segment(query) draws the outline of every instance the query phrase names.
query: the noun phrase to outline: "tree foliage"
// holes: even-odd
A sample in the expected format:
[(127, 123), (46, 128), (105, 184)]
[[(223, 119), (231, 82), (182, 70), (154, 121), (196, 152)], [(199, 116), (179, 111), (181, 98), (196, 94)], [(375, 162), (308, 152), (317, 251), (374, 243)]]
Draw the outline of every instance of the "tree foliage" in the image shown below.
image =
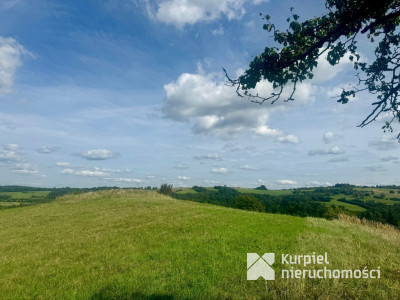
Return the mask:
[(266, 210), (264, 206), (257, 198), (250, 194), (243, 194), (245, 195), (240, 195), (236, 197), (235, 201), (235, 205), (237, 208), (245, 210), (262, 212)]
[(158, 189), (158, 193), (169, 196), (171, 196), (173, 191), (172, 192), (172, 188), (173, 186), (169, 184), (167, 184), (166, 183), (161, 185), (159, 191)]
[(261, 186), (254, 188), (257, 190), (268, 190), (265, 185), (259, 185)]
[[(247, 210), (290, 215), (304, 217), (322, 217), (328, 219), (335, 219), (341, 214), (348, 214), (371, 220), (393, 225), (400, 228), (400, 197), (394, 197), (390, 190), (396, 190), (400, 192), (400, 186), (391, 186), (359, 187), (348, 184), (336, 184), (335, 186), (327, 187), (294, 189), (291, 194), (278, 194), (260, 193), (256, 191), (244, 194), (241, 193), (236, 189), (224, 186), (216, 186), (212, 189), (196, 186), (192, 188), (197, 190), (196, 193), (173, 193), (171, 196), (177, 199), (206, 203)], [(358, 211), (350, 210), (343, 205), (333, 205), (332, 198), (344, 204), (350, 204), (364, 209), (364, 211)], [(380, 191), (373, 191), (378, 188)], [(391, 197), (388, 200), (388, 193)], [(374, 201), (375, 198), (381, 201)]]
[[(337, 101), (343, 104), (347, 103), (350, 98), (363, 91), (369, 92), (374, 99), (371, 113), (364, 118), (358, 127), (363, 127), (376, 120), (379, 115), (383, 114), (388, 117), (382, 129), (392, 131), (393, 121), (400, 121), (400, 102), (398, 98), (400, 87), (400, 39), (398, 28), (400, 21), (400, 0), (324, 0), (327, 11), (325, 15), (300, 22), (300, 17), (291, 10), (291, 15), (287, 20), (290, 29), (280, 32), (270, 20), (270, 15), (261, 15), (266, 22), (262, 28), (267, 31), (272, 33), (277, 46), (266, 47), (263, 53), (255, 57), (244, 74), (236, 79), (231, 79), (224, 68), (224, 70), (230, 85), (235, 86), (237, 94), (241, 97), (248, 97), (251, 101), (262, 104), (266, 101), (273, 103), (282, 98), (286, 101), (294, 100), (297, 85), (305, 80), (311, 79), (320, 58), (325, 58), (332, 65), (336, 65), (346, 54), (352, 63), (357, 73), (358, 84), (342, 90)], [(365, 36), (374, 48), (374, 60), (370, 62), (363, 61), (358, 51), (358, 42)], [(273, 85), (274, 91), (269, 95), (258, 95), (251, 92), (261, 80), (266, 80)], [(289, 88), (289, 96), (285, 97), (284, 89)]]

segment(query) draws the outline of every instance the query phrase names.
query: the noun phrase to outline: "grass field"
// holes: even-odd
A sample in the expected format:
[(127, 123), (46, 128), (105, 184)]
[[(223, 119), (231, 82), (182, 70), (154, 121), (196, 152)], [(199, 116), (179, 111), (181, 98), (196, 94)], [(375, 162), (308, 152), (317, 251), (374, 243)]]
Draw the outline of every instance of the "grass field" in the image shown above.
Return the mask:
[(244, 193), (261, 194), (265, 194), (275, 196), (284, 195), (288, 195), (292, 194), (292, 190), (260, 190), (248, 188), (236, 188), (240, 193)]
[(340, 197), (333, 197), (333, 199), (331, 201), (324, 203), (326, 206), (333, 206), (333, 205), (337, 207), (342, 206), (347, 210), (353, 212), (361, 212), (366, 210), (365, 208), (359, 207), (361, 206), (351, 204), (338, 201), (337, 198), (342, 198)]
[(178, 188), (180, 189), (175, 189), (175, 192), (181, 194), (193, 193), (197, 193), (196, 191), (191, 188)]
[(46, 201), (46, 197), (49, 195), (50, 191), (29, 191), (25, 192), (0, 192), (0, 208), (8, 208), (23, 205), (23, 206), (36, 204), (39, 203)]
[[(288, 195), (292, 194), (292, 190), (260, 190), (249, 188), (235, 188), (238, 192), (243, 193), (262, 194), (266, 194), (275, 196), (284, 195)], [(180, 194), (193, 193), (198, 193), (191, 188), (180, 188), (175, 191)], [(215, 189), (210, 187), (206, 189), (208, 189), (211, 191), (218, 191)]]
[[(193, 193), (197, 193), (196, 191), (191, 188), (179, 188), (175, 189), (175, 192), (180, 194)], [(212, 187), (207, 187), (206, 189), (210, 191), (214, 191), (212, 192), (218, 191)]]
[(4, 201), (5, 202), (0, 201), (0, 207), (3, 206), (3, 207), (18, 206), (22, 203), (20, 202)]
[[(0, 294), (2, 299), (247, 299), (399, 299), (400, 291), (400, 233), (392, 227), (362, 222), (357, 219), (349, 217), (333, 221), (243, 211), (211, 205), (171, 199), (151, 191), (117, 190), (65, 196), (52, 202), (26, 207), (0, 211)], [(330, 264), (334, 269), (375, 269), (380, 265), (381, 279), (286, 279), (246, 281), (246, 255), (249, 251), (261, 254), (268, 252), (297, 254), (328, 253)], [(277, 259), (274, 268), (278, 275), (283, 267)]]
[(33, 197), (45, 197), (51, 192), (49, 191), (31, 191), (27, 192), (0, 192), (0, 196), (3, 195), (7, 195), (11, 196), (12, 199), (30, 199)]

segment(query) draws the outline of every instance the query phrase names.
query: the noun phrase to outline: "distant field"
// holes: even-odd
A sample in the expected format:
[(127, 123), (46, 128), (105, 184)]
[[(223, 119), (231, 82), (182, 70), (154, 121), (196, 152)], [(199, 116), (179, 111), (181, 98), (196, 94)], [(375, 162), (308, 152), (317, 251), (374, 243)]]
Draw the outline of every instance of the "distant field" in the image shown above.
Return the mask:
[[(196, 191), (191, 188), (178, 188), (174, 189), (176, 193), (182, 194), (189, 193), (197, 193)], [(207, 187), (206, 189), (210, 191), (218, 191), (212, 187)]]
[(341, 202), (337, 200), (338, 197), (335, 198), (337, 199), (332, 199), (330, 202), (326, 202), (325, 205), (330, 206), (334, 205), (337, 207), (342, 206), (346, 209), (350, 211), (357, 212), (365, 211), (367, 209), (360, 207), (360, 206), (347, 203)]
[(275, 196), (282, 195), (287, 195), (292, 194), (292, 190), (260, 190), (248, 188), (235, 188), (241, 193), (245, 193), (262, 194), (266, 194)]
[(7, 207), (12, 206), (18, 206), (22, 203), (20, 202), (10, 202), (12, 201), (8, 202), (1, 202), (0, 200), (0, 207), (3, 206)]
[[(392, 205), (400, 202), (400, 195), (396, 189), (393, 189), (391, 194), (390, 191), (392, 189), (380, 188), (369, 188), (355, 187), (354, 190), (362, 193), (362, 197), (350, 195), (343, 194), (331, 195), (332, 200), (328, 202), (324, 202), (324, 205), (329, 206), (343, 207), (351, 213), (354, 213), (366, 211), (365, 207), (361, 207), (355, 203), (354, 204), (338, 201), (338, 199), (343, 198), (349, 201), (360, 200), (364, 202), (371, 201), (377, 203), (382, 203), (388, 205)], [(234, 188), (241, 193), (262, 194), (274, 196), (290, 195), (293, 194), (293, 190), (260, 190), (252, 188)], [(198, 193), (191, 188), (181, 188), (175, 190), (179, 194), (183, 194)], [(304, 193), (313, 193), (315, 189), (306, 188), (308, 189), (298, 189), (297, 192)], [(215, 189), (211, 188), (206, 188), (212, 191), (216, 191)]]
[[(397, 189), (391, 190), (394, 192), (392, 193), (388, 192), (392, 189), (385, 189), (379, 188), (381, 189), (375, 188), (355, 188), (355, 190), (365, 192), (363, 193), (368, 193), (371, 195), (365, 197), (363, 200), (369, 201), (369, 200), (386, 204), (393, 204), (398, 203), (400, 200), (400, 194), (399, 194)], [(384, 199), (380, 199), (373, 197), (380, 195), (380, 194), (384, 194)], [(395, 198), (399, 200), (399, 201), (394, 201), (389, 199), (391, 198)]]
[[(348, 217), (334, 221), (250, 212), (187, 201), (174, 200), (151, 191), (125, 190), (117, 190), (66, 196), (49, 203), (15, 209), (0, 210), (0, 293), (2, 299), (247, 299), (397, 299), (400, 294), (400, 251), (400, 233), (392, 227), (367, 223)], [(382, 279), (286, 279), (246, 281), (246, 256), (248, 252), (264, 253), (319, 254), (328, 253), (331, 268), (339, 269), (381, 268)], [(283, 267), (277, 258), (274, 268), (278, 275)]]
[(191, 193), (198, 193), (191, 188), (178, 188), (173, 190), (175, 191), (175, 192), (180, 194)]
[(50, 192), (51, 191), (30, 191), (26, 192), (0, 192), (0, 208), (9, 208), (12, 206), (29, 205), (43, 202), (46, 198)]
[[(241, 193), (245, 193), (262, 194), (275, 195), (273, 196), (280, 195), (287, 195), (292, 194), (292, 190), (260, 190), (249, 188), (234, 188)], [(180, 188), (175, 190), (177, 191), (176, 192), (180, 194), (189, 193), (198, 193), (191, 188)], [(213, 188), (207, 188), (208, 190), (213, 191), (218, 191)]]
[(0, 198), (2, 194), (3, 195), (7, 195), (11, 196), (12, 199), (30, 199), (33, 197), (45, 197), (51, 192), (49, 191), (30, 191), (28, 192), (0, 192)]
[[(361, 191), (365, 193), (370, 193), (370, 194), (371, 195), (362, 197), (362, 198), (349, 195), (343, 195), (341, 194), (332, 196), (333, 202), (337, 202), (335, 200), (342, 198), (346, 198), (346, 199), (351, 201), (357, 199), (359, 199), (365, 202), (372, 201), (376, 203), (382, 203), (388, 205), (392, 205), (398, 203), (400, 203), (400, 194), (390, 194), (387, 190), (383, 189), (374, 189), (372, 190), (368, 188), (358, 188), (355, 190)], [(382, 195), (380, 194), (385, 194), (385, 198), (382, 199), (373, 197), (375, 196)], [(398, 201), (392, 200), (389, 198), (394, 198), (398, 199)], [(374, 191), (374, 194), (372, 194), (371, 191)], [(342, 202), (342, 204), (346, 204), (344, 203)]]

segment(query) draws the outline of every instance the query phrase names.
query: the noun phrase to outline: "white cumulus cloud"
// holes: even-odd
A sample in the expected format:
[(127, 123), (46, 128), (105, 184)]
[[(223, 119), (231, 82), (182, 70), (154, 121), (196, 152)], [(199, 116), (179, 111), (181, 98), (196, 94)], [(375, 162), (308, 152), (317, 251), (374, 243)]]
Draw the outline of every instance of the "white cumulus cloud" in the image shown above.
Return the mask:
[(296, 185), (297, 183), (296, 181), (284, 179), (285, 180), (280, 180), (276, 181), (280, 184), (285, 185)]
[[(208, 22), (213, 21), (223, 16), (227, 17), (230, 20), (242, 17), (245, 12), (244, 6), (245, 2), (250, 2), (247, 0), (222, 0), (218, 1), (208, 0), (164, 0), (160, 1), (146, 1), (148, 16), (161, 22), (181, 28), (187, 25), (192, 25), (199, 22)], [(255, 3), (258, 4), (261, 0), (256, 0)]]
[(255, 134), (257, 135), (269, 137), (275, 137), (279, 136), (283, 134), (282, 131), (275, 129), (271, 129), (267, 127), (269, 126), (263, 125), (256, 128), (254, 130)]
[(222, 27), (221, 26), (217, 29), (212, 30), (212, 34), (215, 36), (222, 35), (224, 34), (224, 31)]
[(220, 158), (218, 153), (211, 153), (213, 154), (198, 155), (194, 156), (195, 159), (200, 160), (218, 160)]
[(95, 170), (82, 170), (76, 171), (72, 169), (68, 168), (67, 169), (63, 169), (61, 172), (61, 174), (75, 175), (83, 176), (96, 177), (104, 177), (102, 176), (108, 175), (106, 173), (101, 171)]
[(173, 168), (178, 169), (188, 169), (189, 167), (189, 166), (183, 163), (177, 163), (177, 164), (173, 166)]
[(19, 146), (18, 144), (9, 144), (5, 146), (4, 149), (7, 150), (12, 150), (10, 151), (16, 150), (20, 147)]
[(61, 174), (74, 174), (74, 170), (72, 169), (63, 169), (61, 172)]
[(119, 182), (122, 183), (141, 183), (142, 181), (141, 179), (133, 178), (104, 178), (105, 181)]
[(15, 170), (14, 168), (13, 173), (19, 174), (34, 175), (39, 173), (39, 170), (31, 165), (32, 164), (26, 163), (18, 163), (15, 166)]
[(341, 137), (336, 134), (333, 134), (335, 133), (329, 131), (324, 134), (322, 138), (324, 142), (328, 144), (328, 143), (332, 143), (331, 142), (340, 138)]
[(4, 162), (8, 163), (13, 162), (17, 162), (22, 160), (21, 156), (15, 151), (1, 150), (0, 151), (0, 162)]
[(17, 69), (22, 63), (21, 58), (25, 55), (33, 55), (28, 51), (13, 38), (6, 38), (0, 36), (0, 97), (9, 92), (10, 92), (14, 81), (15, 75)]
[(328, 149), (324, 149), (314, 150), (309, 151), (309, 155), (313, 156), (316, 155), (335, 155), (342, 154), (345, 152), (337, 146), (335, 146), (333, 147)]
[(239, 167), (240, 169), (252, 171), (259, 170), (259, 169), (253, 166), (247, 165), (243, 165)]
[(332, 186), (332, 184), (328, 182), (327, 182), (312, 181), (307, 184), (310, 186), (318, 186), (316, 187), (325, 186)]
[(37, 174), (39, 171), (36, 169), (17, 169), (12, 171), (14, 172), (12, 173), (21, 174), (26, 174), (30, 175)]
[(59, 148), (59, 147), (51, 145), (47, 145), (49, 146), (42, 146), (36, 151), (43, 154), (49, 154), (54, 152), (58, 150)]
[(218, 174), (226, 174), (228, 172), (227, 168), (221, 167), (216, 167), (218, 168), (214, 168), (210, 171), (213, 173)]
[(104, 172), (100, 171), (84, 170), (80, 170), (82, 171), (78, 171), (74, 172), (74, 174), (84, 176), (89, 176), (100, 177), (106, 175)]
[(281, 143), (284, 143), (295, 144), (299, 143), (299, 138), (297, 136), (293, 135), (285, 135), (287, 136), (282, 136), (277, 138), (277, 141)]
[[(297, 89), (296, 99), (295, 104), (279, 101), (272, 105), (257, 105), (251, 102), (247, 99), (239, 98), (236, 93), (235, 89), (226, 85), (226, 78), (221, 74), (214, 73), (208, 74), (202, 71), (195, 74), (184, 73), (179, 76), (176, 81), (164, 85), (165, 95), (164, 103), (162, 109), (164, 116), (173, 120), (191, 124), (193, 133), (198, 134), (208, 134), (224, 138), (232, 138), (243, 132), (252, 131), (255, 135), (269, 137), (283, 137), (285, 134), (278, 129), (270, 129), (266, 124), (269, 116), (273, 111), (281, 110), (300, 103), (307, 103), (314, 100), (315, 88), (307, 83), (300, 84)], [(270, 95), (273, 90), (270, 83), (263, 81), (258, 83), (254, 92), (263, 95)], [(284, 142), (293, 142), (294, 138), (288, 138), (281, 140)]]
[(94, 149), (92, 150), (87, 150), (89, 151), (79, 153), (78, 155), (86, 159), (91, 160), (104, 160), (112, 158), (116, 156), (116, 154), (109, 150), (105, 149)]

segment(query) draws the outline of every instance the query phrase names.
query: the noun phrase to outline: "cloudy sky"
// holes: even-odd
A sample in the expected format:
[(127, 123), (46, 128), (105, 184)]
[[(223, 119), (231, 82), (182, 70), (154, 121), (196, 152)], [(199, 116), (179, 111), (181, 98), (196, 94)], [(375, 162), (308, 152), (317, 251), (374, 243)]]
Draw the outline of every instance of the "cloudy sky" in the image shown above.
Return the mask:
[[(291, 5), (303, 19), (321, 15), (324, 10), (324, 1), (303, 1), (251, 0), (97, 0), (77, 1), (39, 0), (1, 0), (0, 5), (0, 185), (63, 186), (157, 186), (165, 182), (178, 186), (210, 186), (224, 184), (232, 186), (254, 187), (264, 184), (270, 188), (284, 188), (326, 185), (345, 182), (362, 185), (399, 184), (399, 146), (394, 135), (381, 132), (382, 120), (361, 129), (356, 127), (371, 110), (372, 98), (366, 94), (345, 105), (338, 104), (334, 98), (343, 86), (356, 82), (353, 69), (346, 59), (333, 68), (321, 60), (314, 80), (302, 83), (298, 88), (294, 102), (258, 105), (237, 97), (234, 90), (226, 85), (222, 67), (233, 77), (243, 72), (252, 58), (272, 42), (271, 34), (262, 30), (263, 21), (258, 13), (268, 13), (281, 29), (285, 29)], [(259, 83), (257, 92), (268, 94), (271, 90), (269, 83)], [(366, 61), (371, 57), (370, 48), (362, 47), (359, 52)]]

